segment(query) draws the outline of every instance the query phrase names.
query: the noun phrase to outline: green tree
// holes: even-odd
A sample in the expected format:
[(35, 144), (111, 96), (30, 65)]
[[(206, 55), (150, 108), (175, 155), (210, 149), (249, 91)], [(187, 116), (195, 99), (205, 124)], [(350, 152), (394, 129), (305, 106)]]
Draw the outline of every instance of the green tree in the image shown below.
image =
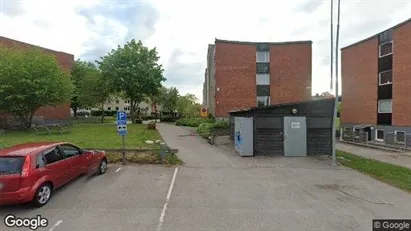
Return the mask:
[(83, 61), (79, 59), (75, 61), (74, 66), (71, 73), (73, 83), (75, 87), (73, 93), (70, 106), (74, 113), (74, 116), (77, 117), (77, 112), (79, 108), (95, 106), (96, 102), (90, 101), (90, 97), (88, 97), (90, 91), (89, 87), (92, 85), (83, 84), (85, 79), (89, 74), (93, 74), (93, 71), (97, 68), (95, 64), (90, 62)]
[(161, 89), (161, 93), (159, 97), (159, 103), (161, 104), (162, 108), (163, 111), (172, 112), (174, 113), (177, 109), (177, 105), (179, 97), (179, 93), (177, 89), (175, 87), (165, 88), (167, 87), (162, 87)]
[(196, 96), (192, 94), (186, 94), (186, 95), (178, 97), (177, 105), (177, 109), (178, 113), (184, 117), (198, 117), (200, 112), (201, 106), (198, 102), (198, 100)]
[(54, 106), (70, 102), (73, 89), (73, 85), (70, 79), (70, 74), (64, 71), (58, 63), (53, 55), (46, 54), (37, 48), (29, 48), (23, 49), (19, 47), (8, 48), (0, 46), (0, 110), (6, 111), (14, 115), (21, 125), (27, 128), (31, 126), (33, 115), (40, 107), (47, 106)]
[(114, 86), (117, 92), (123, 92), (126, 98), (130, 100), (130, 116), (133, 123), (135, 122), (138, 105), (147, 98), (157, 95), (162, 83), (165, 79), (163, 76), (163, 70), (162, 65), (158, 64), (159, 58), (156, 48), (150, 49), (144, 46), (141, 41), (135, 41), (134, 39), (122, 46), (124, 47), (119, 46), (111, 51), (98, 62), (103, 76), (111, 86)]

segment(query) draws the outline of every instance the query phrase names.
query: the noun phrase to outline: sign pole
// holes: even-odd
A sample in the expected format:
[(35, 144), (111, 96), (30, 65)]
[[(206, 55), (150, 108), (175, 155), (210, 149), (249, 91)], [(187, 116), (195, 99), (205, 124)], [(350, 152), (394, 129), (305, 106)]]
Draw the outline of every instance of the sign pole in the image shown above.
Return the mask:
[(125, 137), (126, 136), (122, 135), (122, 164), (125, 165), (126, 163), (125, 147)]

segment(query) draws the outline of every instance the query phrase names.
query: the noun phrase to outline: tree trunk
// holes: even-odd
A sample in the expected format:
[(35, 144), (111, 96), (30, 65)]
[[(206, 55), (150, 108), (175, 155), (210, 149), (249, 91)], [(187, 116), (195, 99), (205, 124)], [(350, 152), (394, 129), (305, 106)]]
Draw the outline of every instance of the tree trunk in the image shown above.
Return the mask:
[(102, 103), (101, 106), (102, 113), (101, 118), (101, 123), (104, 123), (104, 118), (105, 114), (104, 107), (104, 103)]
[(78, 114), (77, 116), (77, 112), (78, 108), (76, 107), (74, 108), (73, 109), (73, 113), (75, 118), (77, 118)]

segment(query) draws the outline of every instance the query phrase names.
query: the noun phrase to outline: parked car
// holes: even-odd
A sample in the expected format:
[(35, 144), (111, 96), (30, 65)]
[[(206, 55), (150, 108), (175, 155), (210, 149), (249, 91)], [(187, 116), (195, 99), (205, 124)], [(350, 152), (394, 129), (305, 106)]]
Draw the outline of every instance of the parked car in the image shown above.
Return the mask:
[(35, 206), (40, 207), (48, 203), (54, 190), (73, 180), (83, 174), (104, 174), (107, 169), (107, 159), (104, 151), (88, 150), (81, 149), (73, 144), (65, 142), (40, 142), (38, 143), (30, 143), (17, 145), (12, 147), (0, 150), (0, 205), (32, 202)]

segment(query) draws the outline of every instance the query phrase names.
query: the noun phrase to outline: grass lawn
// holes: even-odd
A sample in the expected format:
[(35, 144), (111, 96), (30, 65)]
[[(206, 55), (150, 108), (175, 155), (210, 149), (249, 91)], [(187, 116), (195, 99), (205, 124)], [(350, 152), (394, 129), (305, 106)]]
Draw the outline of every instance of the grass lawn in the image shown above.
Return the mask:
[(404, 167), (386, 163), (366, 158), (361, 157), (353, 154), (340, 151), (337, 151), (337, 155), (339, 158), (339, 162), (343, 165), (349, 167), (372, 177), (381, 181), (397, 187), (401, 189), (406, 191), (411, 192), (411, 169), (406, 168)]
[(336, 118), (335, 122), (336, 130), (339, 130), (340, 128), (340, 118)]
[[(122, 148), (122, 139), (117, 133), (116, 129), (116, 124), (80, 124), (72, 126), (72, 132), (61, 135), (57, 133), (53, 133), (50, 135), (36, 135), (34, 131), (22, 131), (10, 132), (0, 136), (0, 147), (7, 147), (21, 143), (43, 141), (63, 141), (70, 142), (84, 148), (118, 149)], [(125, 138), (125, 142), (126, 148), (159, 148), (158, 144), (152, 144), (150, 145), (145, 143), (146, 140), (151, 140), (153, 141), (161, 139), (159, 133), (155, 130), (148, 130), (147, 125), (139, 124), (128, 124), (128, 134)]]

